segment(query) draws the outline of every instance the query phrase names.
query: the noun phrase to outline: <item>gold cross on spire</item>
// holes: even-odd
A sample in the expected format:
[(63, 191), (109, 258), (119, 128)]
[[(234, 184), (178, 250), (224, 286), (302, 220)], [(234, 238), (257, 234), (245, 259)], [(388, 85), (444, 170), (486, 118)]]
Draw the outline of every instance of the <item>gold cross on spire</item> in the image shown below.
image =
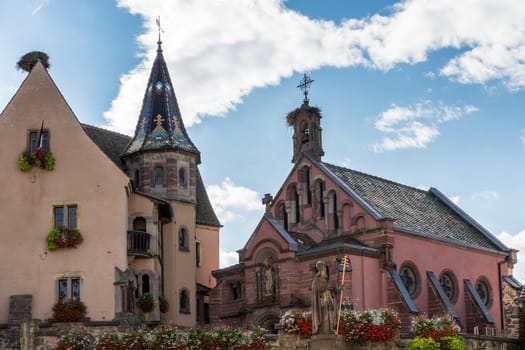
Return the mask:
[(162, 123), (164, 120), (164, 119), (159, 113), (155, 118), (156, 127), (155, 128), (153, 131), (154, 132), (165, 132), (165, 129), (163, 128)]

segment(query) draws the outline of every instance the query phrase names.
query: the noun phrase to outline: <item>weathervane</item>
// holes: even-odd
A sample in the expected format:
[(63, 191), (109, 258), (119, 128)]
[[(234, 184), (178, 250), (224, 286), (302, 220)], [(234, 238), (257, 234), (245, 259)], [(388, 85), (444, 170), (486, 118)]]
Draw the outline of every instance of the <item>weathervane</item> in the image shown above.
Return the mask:
[(314, 81), (305, 73), (302, 79), (297, 87), (298, 88), (300, 88), (304, 95), (304, 103), (308, 104), (309, 100), (308, 99), (308, 89), (310, 86)]

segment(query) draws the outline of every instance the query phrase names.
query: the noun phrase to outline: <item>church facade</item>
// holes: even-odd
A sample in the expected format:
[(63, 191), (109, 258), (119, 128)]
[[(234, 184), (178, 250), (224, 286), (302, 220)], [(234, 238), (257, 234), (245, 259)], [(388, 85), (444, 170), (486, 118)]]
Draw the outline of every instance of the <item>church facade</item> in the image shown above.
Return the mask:
[(0, 291), (0, 323), (7, 323), (14, 300), (25, 300), (33, 318), (46, 320), (52, 318), (52, 306), (59, 301), (79, 299), (86, 305), (88, 318), (93, 322), (138, 316), (140, 312), (136, 305), (137, 298), (148, 293), (152, 295), (153, 309), (146, 318), (159, 321), (162, 312), (166, 321), (185, 326), (208, 322), (208, 292), (216, 283), (210, 272), (219, 267), (219, 234), (221, 226), (210, 204), (199, 169), (200, 153), (186, 132), (163, 54), (159, 38), (157, 53), (145, 91), (144, 100), (133, 138), (110, 131), (80, 123), (60, 92), (47, 71), (47, 55), (40, 53), (27, 70), (29, 74), (0, 116), (0, 165), (0, 201), (5, 204), (0, 215), (2, 243), (0, 247), (2, 284)]
[[(449, 312), (458, 321), (464, 332), (486, 329), (494, 330), (498, 334), (508, 334), (510, 312), (516, 308), (516, 298), (522, 285), (512, 277), (512, 268), (516, 261), (516, 251), (508, 248), (437, 189), (422, 190), (350, 169), (323, 162), (321, 115), (319, 108), (310, 106), (306, 93), (304, 103), (286, 116), (288, 125), (293, 128), (293, 167), (274, 196), (265, 195), (266, 212), (244, 246), (239, 251), (239, 263), (213, 272), (218, 284), (210, 294), (212, 323), (236, 326), (262, 325), (271, 330), (284, 312), (290, 309), (311, 310), (312, 280), (316, 274), (315, 264), (321, 260), (328, 265), (330, 283), (342, 291), (344, 308), (363, 310), (390, 307), (398, 311), (405, 331), (409, 329), (411, 316), (419, 314), (435, 315)], [(502, 292), (503, 285), (512, 296), (504, 298)], [(348, 267), (341, 263), (346, 256), (349, 261)]]

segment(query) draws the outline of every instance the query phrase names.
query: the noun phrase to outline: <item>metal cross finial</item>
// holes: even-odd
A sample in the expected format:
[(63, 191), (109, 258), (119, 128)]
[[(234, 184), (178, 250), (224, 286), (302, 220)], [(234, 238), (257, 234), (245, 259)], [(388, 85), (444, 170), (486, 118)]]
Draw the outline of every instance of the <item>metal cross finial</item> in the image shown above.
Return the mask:
[(314, 81), (305, 73), (302, 79), (297, 87), (298, 88), (300, 88), (304, 95), (304, 102), (307, 103), (309, 102), (308, 97), (308, 89), (310, 86)]
[(158, 35), (159, 39), (158, 40), (159, 46), (160, 48), (161, 38), (161, 32), (164, 33), (164, 31), (162, 27), (161, 28), (160, 17), (159, 15), (156, 19), (156, 24), (158, 27)]

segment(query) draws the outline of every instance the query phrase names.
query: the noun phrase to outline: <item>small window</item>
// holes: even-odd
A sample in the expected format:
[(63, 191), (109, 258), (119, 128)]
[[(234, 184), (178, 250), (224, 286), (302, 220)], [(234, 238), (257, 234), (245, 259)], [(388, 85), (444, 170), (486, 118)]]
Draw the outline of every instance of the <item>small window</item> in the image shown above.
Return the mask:
[(66, 300), (79, 300), (81, 296), (81, 279), (78, 277), (71, 277), (67, 278), (62, 278), (58, 279), (57, 284), (57, 291), (58, 301), (62, 302)]
[[(30, 153), (35, 153), (39, 145), (39, 131), (31, 131), (29, 134), (29, 149)], [(49, 132), (47, 131), (43, 131), (42, 134), (42, 152), (45, 153), (49, 152)]]
[(179, 176), (179, 186), (182, 187), (186, 188), (187, 186), (187, 182), (186, 169), (182, 167), (181, 167), (178, 172)]
[(136, 231), (141, 231), (146, 232), (147, 227), (147, 223), (145, 218), (141, 217), (136, 217), (133, 221), (133, 230)]
[(77, 229), (77, 205), (68, 205), (66, 206), (56, 206), (53, 208), (54, 214), (54, 228), (62, 228)]
[(180, 291), (179, 298), (179, 309), (180, 313), (190, 313), (190, 305), (189, 294), (187, 289), (183, 289)]
[(164, 182), (164, 169), (161, 167), (155, 167), (154, 172), (154, 182), (155, 186), (163, 186)]
[(200, 242), (198, 241), (196, 241), (195, 246), (196, 262), (196, 266), (199, 267), (201, 266), (201, 258), (200, 253), (201, 255)]
[(179, 231), (179, 250), (185, 251), (189, 251), (188, 240), (188, 233), (186, 228), (180, 228)]
[(136, 189), (138, 189), (140, 184), (140, 173), (138, 169), (136, 169), (134, 173), (134, 176), (133, 183)]

